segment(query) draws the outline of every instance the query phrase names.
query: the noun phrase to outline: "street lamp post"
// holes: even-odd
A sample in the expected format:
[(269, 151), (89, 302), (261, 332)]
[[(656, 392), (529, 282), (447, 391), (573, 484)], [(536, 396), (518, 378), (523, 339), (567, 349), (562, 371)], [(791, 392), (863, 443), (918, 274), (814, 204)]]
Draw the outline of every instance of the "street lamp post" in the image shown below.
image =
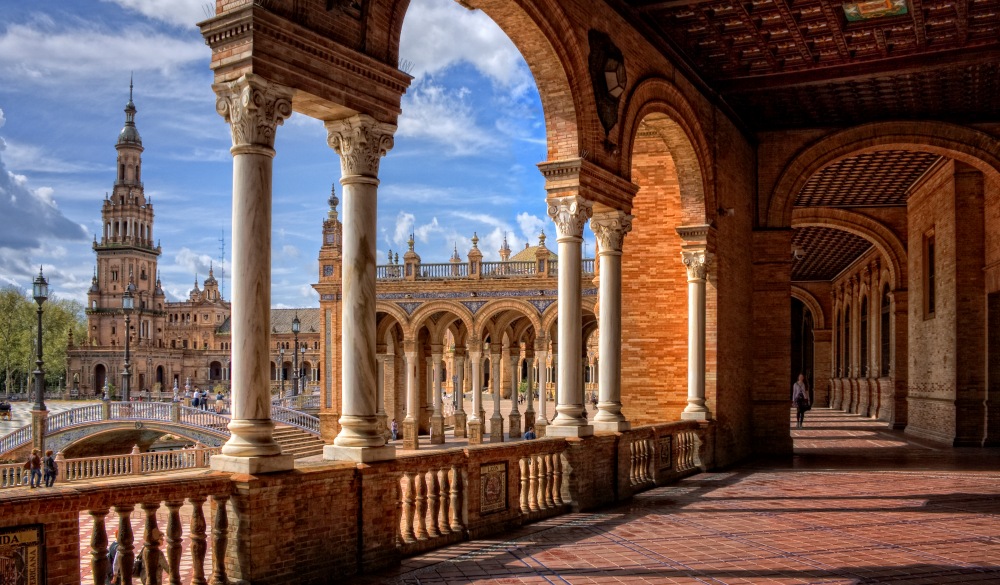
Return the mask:
[(283, 347), (279, 349), (279, 362), (278, 373), (280, 380), (280, 385), (279, 398), (284, 398), (284, 387), (285, 375), (283, 366), (284, 354), (284, 349)]
[(42, 368), (43, 364), (42, 327), (43, 303), (47, 300), (48, 294), (48, 284), (43, 275), (41, 267), (39, 274), (33, 281), (33, 296), (38, 306), (37, 315), (38, 315), (37, 348), (36, 370), (34, 372), (36, 391), (36, 403), (33, 410), (42, 411), (47, 411), (44, 401), (44, 376)]
[(135, 286), (130, 282), (125, 291), (122, 298), (122, 306), (125, 317), (125, 323), (126, 327), (125, 334), (124, 370), (122, 374), (122, 381), (123, 399), (126, 403), (130, 401), (130, 379), (131, 375), (129, 358), (130, 340), (130, 316), (134, 308), (134, 292)]
[(302, 371), (300, 371), (301, 389), (301, 394), (306, 395), (306, 383), (308, 379), (305, 372), (305, 359), (306, 347), (304, 346), (299, 349), (301, 356), (301, 360), (303, 367)]
[(294, 339), (293, 360), (294, 361), (293, 368), (293, 380), (292, 395), (293, 397), (298, 395), (298, 384), (299, 380), (298, 361), (298, 334), (300, 330), (300, 322), (296, 314), (292, 323), (292, 330)]

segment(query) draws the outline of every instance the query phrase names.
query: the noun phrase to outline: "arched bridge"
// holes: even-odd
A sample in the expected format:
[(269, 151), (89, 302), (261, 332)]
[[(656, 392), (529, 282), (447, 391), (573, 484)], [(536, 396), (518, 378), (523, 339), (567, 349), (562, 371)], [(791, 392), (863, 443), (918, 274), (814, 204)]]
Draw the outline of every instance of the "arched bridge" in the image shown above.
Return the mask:
[[(138, 402), (106, 402), (85, 406), (53, 414), (44, 420), (44, 438), (46, 449), (78, 456), (84, 456), (105, 450), (111, 444), (116, 446), (149, 445), (164, 435), (173, 435), (211, 447), (219, 446), (231, 435), (227, 427), (230, 420), (228, 416), (187, 406), (180, 403)], [(315, 437), (319, 437), (319, 418), (314, 416), (279, 406), (272, 406), (272, 420), (297, 428)], [(33, 426), (29, 424), (0, 438), (0, 458), (20, 457), (31, 447)]]

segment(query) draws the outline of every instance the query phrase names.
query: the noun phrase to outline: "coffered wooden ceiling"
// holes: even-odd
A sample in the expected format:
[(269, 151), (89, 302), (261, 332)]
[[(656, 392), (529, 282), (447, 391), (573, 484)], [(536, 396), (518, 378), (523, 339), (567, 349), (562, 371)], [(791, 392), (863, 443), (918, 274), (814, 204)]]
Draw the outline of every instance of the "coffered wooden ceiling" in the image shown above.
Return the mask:
[(1000, 120), (1000, 0), (866, 0), (859, 2), (820, 0), (613, 0), (623, 5), (623, 12), (665, 44), (667, 51), (677, 53), (752, 129), (762, 130), (820, 126), (842, 126), (877, 120), (926, 118), (959, 122)]
[(917, 151), (892, 150), (869, 153), (846, 158), (825, 167), (812, 176), (796, 198), (795, 206), (854, 207), (877, 206), (898, 206), (905, 205), (908, 190), (930, 167), (940, 159), (939, 155)]
[(801, 250), (801, 259), (793, 256), (792, 273), (792, 281), (824, 281), (831, 280), (872, 247), (871, 243), (861, 237), (833, 228), (809, 226), (811, 227), (795, 228), (791, 248)]

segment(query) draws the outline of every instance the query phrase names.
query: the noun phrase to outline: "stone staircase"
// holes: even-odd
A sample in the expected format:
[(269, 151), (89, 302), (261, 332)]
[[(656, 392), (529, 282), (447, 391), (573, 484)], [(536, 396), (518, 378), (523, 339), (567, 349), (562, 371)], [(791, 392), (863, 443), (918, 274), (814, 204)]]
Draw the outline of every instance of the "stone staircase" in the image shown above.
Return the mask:
[(274, 438), (281, 446), (283, 454), (292, 454), (295, 458), (299, 458), (322, 454), (324, 444), (320, 438), (296, 427), (278, 423), (274, 430)]

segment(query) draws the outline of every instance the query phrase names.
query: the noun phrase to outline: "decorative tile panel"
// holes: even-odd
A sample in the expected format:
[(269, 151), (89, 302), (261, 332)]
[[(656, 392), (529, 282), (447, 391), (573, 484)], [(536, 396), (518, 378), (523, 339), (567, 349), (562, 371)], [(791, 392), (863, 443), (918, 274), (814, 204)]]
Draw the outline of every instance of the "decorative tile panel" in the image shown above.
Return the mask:
[(485, 515), (506, 510), (507, 506), (507, 462), (484, 464), (480, 466), (480, 513)]

